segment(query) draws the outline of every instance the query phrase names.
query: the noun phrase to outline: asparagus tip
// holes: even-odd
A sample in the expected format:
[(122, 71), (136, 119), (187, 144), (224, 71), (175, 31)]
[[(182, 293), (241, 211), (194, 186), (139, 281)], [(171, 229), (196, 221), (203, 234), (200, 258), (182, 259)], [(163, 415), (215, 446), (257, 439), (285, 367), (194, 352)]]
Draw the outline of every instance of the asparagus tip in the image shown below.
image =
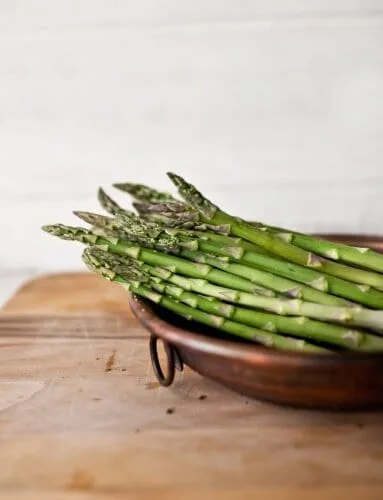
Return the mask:
[(53, 235), (61, 235), (61, 234), (65, 229), (67, 227), (60, 223), (55, 223), (57, 224), (52, 224), (44, 225), (42, 226), (42, 230), (47, 233)]
[(97, 194), (98, 198), (103, 197), (105, 194), (106, 196), (106, 194), (102, 187), (99, 187), (97, 191)]
[(104, 225), (111, 221), (112, 219), (93, 213), (85, 211), (73, 211), (72, 213), (77, 217), (87, 223), (93, 226)]
[(88, 214), (89, 216), (89, 212), (83, 211), (81, 211), (75, 210), (71, 212), (77, 217), (81, 219), (85, 218)]
[(113, 273), (120, 276), (127, 281), (145, 282), (149, 279), (147, 275), (132, 259), (126, 258), (122, 259), (122, 258), (98, 247), (86, 247), (83, 252), (82, 257), (87, 263), (92, 265), (94, 269), (101, 268), (107, 269), (109, 273)]
[(167, 172), (166, 174), (175, 185), (176, 187), (180, 187), (182, 184), (182, 178), (178, 175), (172, 172)]
[(112, 186), (117, 189), (125, 192), (129, 192), (129, 190), (135, 189), (136, 185), (132, 183), (116, 183), (112, 184)]
[(99, 187), (97, 195), (98, 200), (103, 209), (109, 213), (113, 215), (115, 215), (121, 210), (122, 210), (119, 204), (112, 199), (101, 187)]
[(193, 185), (188, 182), (180, 176), (175, 174), (171, 172), (167, 172), (168, 176), (177, 188), (179, 193), (184, 200), (193, 207), (197, 209), (201, 214), (209, 219), (212, 219), (218, 208), (215, 204), (214, 204), (208, 199)]

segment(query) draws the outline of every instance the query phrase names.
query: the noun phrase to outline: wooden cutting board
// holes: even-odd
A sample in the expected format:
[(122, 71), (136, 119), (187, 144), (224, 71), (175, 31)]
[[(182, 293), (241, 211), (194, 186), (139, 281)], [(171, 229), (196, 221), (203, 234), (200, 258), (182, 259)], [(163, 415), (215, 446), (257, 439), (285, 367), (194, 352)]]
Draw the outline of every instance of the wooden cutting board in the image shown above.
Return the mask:
[(146, 331), (141, 328), (131, 314), (125, 294), (120, 287), (88, 274), (48, 275), (28, 283), (7, 303), (0, 316), (0, 497), (10, 499), (154, 499), (158, 500), (227, 499), (297, 500), (316, 499), (381, 500), (383, 496), (383, 413), (340, 414), (288, 409), (250, 400), (229, 391), (187, 370), (168, 388), (159, 387), (154, 378), (149, 361)]

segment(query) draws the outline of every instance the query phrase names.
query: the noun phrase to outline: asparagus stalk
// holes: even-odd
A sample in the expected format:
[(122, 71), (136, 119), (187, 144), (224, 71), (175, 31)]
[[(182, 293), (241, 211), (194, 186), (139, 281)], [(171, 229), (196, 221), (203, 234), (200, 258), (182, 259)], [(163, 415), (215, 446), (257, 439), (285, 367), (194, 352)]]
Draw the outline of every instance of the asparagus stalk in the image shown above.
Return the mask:
[[(44, 231), (65, 240), (77, 241), (99, 247), (109, 252), (131, 257), (142, 261), (153, 266), (158, 266), (183, 275), (201, 279), (194, 282), (203, 286), (198, 293), (206, 294), (219, 293), (218, 298), (247, 306), (261, 309), (283, 315), (296, 316), (306, 316), (313, 319), (358, 326), (379, 330), (383, 329), (383, 311), (376, 311), (359, 307), (348, 307), (323, 305), (296, 299), (289, 300), (259, 295), (255, 286), (250, 282), (226, 272), (220, 271), (205, 264), (199, 264), (171, 255), (133, 245), (117, 238), (101, 236), (84, 229), (58, 224), (43, 226)], [(210, 288), (214, 282), (220, 285), (223, 290)], [(242, 292), (247, 287), (248, 291)]]
[[(207, 240), (226, 247), (233, 247), (238, 246), (246, 250), (250, 250), (264, 255), (268, 254), (268, 252), (254, 244), (240, 238), (218, 234), (211, 232), (207, 229), (202, 229), (195, 227), (190, 229), (192, 236), (198, 238), (202, 240)], [(172, 234), (176, 234), (177, 230), (173, 228)]]
[[(293, 324), (298, 323), (303, 324), (311, 318), (326, 322), (330, 322), (382, 330), (383, 311), (372, 311), (368, 309), (327, 306), (298, 300), (286, 300), (270, 297), (258, 296), (250, 293), (237, 291), (227, 288), (215, 285), (203, 279), (189, 278), (175, 274), (164, 276), (163, 270), (149, 266), (144, 269), (154, 276), (163, 279), (185, 290), (190, 291), (206, 296), (216, 298), (223, 301), (248, 307), (268, 311), (280, 316), (281, 325)], [(356, 334), (350, 334), (351, 330), (347, 328), (342, 333), (349, 337), (350, 342), (357, 344), (361, 341)], [(379, 346), (383, 348), (383, 337), (374, 336), (374, 346)], [(295, 316), (295, 318), (286, 318), (286, 316)], [(290, 319), (285, 324), (284, 319)], [(346, 337), (343, 342), (348, 342)]]
[(241, 338), (268, 346), (287, 351), (295, 351), (305, 353), (311, 353), (324, 354), (332, 352), (324, 348), (309, 343), (304, 340), (291, 338), (277, 334), (273, 332), (264, 331), (227, 319), (221, 316), (205, 312), (180, 302), (160, 293), (156, 292), (136, 281), (135, 275), (131, 280), (129, 274), (122, 276), (103, 266), (103, 262), (95, 259), (94, 255), (89, 255), (89, 249), (85, 249), (82, 258), (88, 269), (99, 274), (107, 280), (119, 283), (125, 289), (143, 297), (165, 308), (190, 321), (194, 321)]
[(230, 248), (215, 244), (207, 241), (199, 240), (199, 249), (205, 252), (209, 252), (215, 255), (227, 256), (236, 261), (251, 265), (256, 267), (296, 281), (317, 289), (326, 292), (339, 296), (375, 309), (383, 309), (383, 292), (365, 285), (359, 285), (334, 276), (324, 274), (316, 270), (295, 264), (285, 262), (268, 255), (263, 255), (237, 247)]
[(172, 173), (168, 173), (168, 175), (178, 189), (180, 195), (190, 204), (200, 212), (202, 221), (212, 224), (230, 224), (230, 234), (240, 237), (258, 245), (273, 253), (282, 257), (289, 261), (306, 267), (318, 269), (327, 274), (360, 284), (379, 288), (383, 288), (383, 276), (372, 272), (344, 265), (331, 261), (293, 245), (281, 239), (266, 231), (263, 231), (255, 226), (250, 224), (242, 219), (234, 217), (226, 213), (221, 210), (209, 200), (204, 197), (195, 187), (188, 183), (181, 177)]
[(174, 285), (158, 284), (153, 283), (152, 288), (159, 290), (163, 287), (164, 293), (190, 305), (195, 303), (197, 308), (210, 313), (230, 318), (234, 321), (266, 330), (282, 334), (288, 334), (321, 343), (342, 347), (352, 351), (371, 352), (383, 352), (383, 338), (360, 330), (350, 329), (345, 327), (306, 318), (302, 316), (294, 317), (281, 316), (231, 305), (217, 300), (210, 300), (200, 295), (186, 292), (181, 288)]
[(332, 242), (322, 239), (303, 234), (286, 231), (277, 231), (273, 230), (275, 236), (296, 246), (305, 250), (313, 252), (328, 259), (347, 263), (364, 268), (383, 273), (383, 255), (373, 250), (366, 247), (357, 247), (336, 242)]
[[(342, 305), (349, 304), (344, 299), (327, 294), (320, 286), (322, 275), (318, 274), (317, 279), (320, 279), (318, 284), (310, 275), (311, 280), (306, 279), (307, 285), (298, 283), (292, 271), (287, 267), (286, 277), (277, 276), (268, 272), (267, 265), (264, 270), (229, 262), (221, 259), (217, 260), (209, 254), (209, 263), (205, 258), (205, 263), (245, 278), (260, 286), (286, 295), (290, 297), (300, 297), (306, 300), (331, 305)], [(164, 229), (160, 226), (153, 223), (149, 224), (136, 217), (131, 217), (125, 214), (118, 214), (116, 220), (123, 230), (121, 237), (138, 243), (147, 248), (162, 250), (166, 247), (166, 239), (169, 238), (169, 249), (183, 257), (202, 263), (200, 252), (195, 254), (194, 249), (199, 248), (208, 252), (220, 247), (211, 245), (202, 238), (198, 240), (193, 238), (193, 232), (182, 232), (174, 230)], [(214, 254), (220, 253), (223, 257), (232, 257), (235, 253), (235, 247), (225, 247), (218, 251)], [(356, 285), (349, 283), (350, 286), (355, 288), (353, 296), (363, 299), (365, 293)], [(161, 240), (161, 247), (156, 244), (157, 238)], [(220, 240), (228, 238), (223, 236), (215, 236)], [(286, 264), (280, 266), (285, 273)], [(176, 240), (178, 244), (178, 252), (175, 248)], [(242, 255), (242, 249), (238, 248), (239, 254)], [(368, 295), (367, 300), (373, 301)]]
[[(120, 275), (130, 273), (142, 283), (158, 292), (168, 295), (194, 308), (238, 322), (276, 333), (285, 333), (319, 342), (331, 344), (355, 351), (372, 352), (383, 351), (383, 338), (363, 331), (350, 329), (340, 326), (321, 322), (302, 317), (291, 318), (262, 312), (231, 305), (225, 302), (187, 291), (184, 287), (190, 289), (188, 284), (189, 280), (171, 273), (166, 270), (142, 264), (137, 265), (136, 261), (115, 256), (97, 248), (89, 248), (88, 255), (103, 266)], [(150, 276), (156, 277), (150, 280)]]
[(314, 236), (289, 229), (264, 224), (260, 222), (249, 222), (260, 230), (270, 232), (282, 240), (308, 251), (314, 252), (328, 259), (352, 264), (359, 267), (366, 268), (383, 274), (383, 254), (366, 247), (359, 247), (331, 241), (323, 238)]
[[(137, 242), (146, 247), (156, 248), (156, 240), (161, 239), (163, 249), (166, 244), (166, 238), (168, 238), (173, 251), (178, 243), (179, 254), (190, 257), (190, 253), (181, 252), (184, 247), (188, 250), (199, 250), (206, 253), (228, 257), (233, 260), (261, 268), (256, 270), (248, 267), (247, 277), (262, 286), (270, 286), (271, 276), (269, 272), (299, 282), (323, 292), (331, 291), (330, 293), (350, 300), (372, 308), (383, 309), (383, 292), (363, 286), (332, 276), (328, 276), (317, 270), (282, 261), (273, 257), (246, 250), (241, 247), (229, 247), (215, 244), (209, 241), (192, 238), (190, 233), (174, 230), (164, 230), (161, 226), (151, 223), (151, 238), (146, 237), (150, 228), (144, 220), (129, 217), (125, 214), (118, 214), (116, 219), (123, 229), (126, 238)], [(305, 294), (303, 298), (307, 299), (307, 289), (300, 292)], [(274, 275), (273, 284), (279, 280)], [(294, 286), (294, 290), (298, 287)]]
[[(342, 347), (353, 351), (372, 352), (383, 351), (383, 338), (366, 332), (306, 318), (302, 316), (294, 317), (287, 317), (231, 305), (221, 301), (186, 291), (181, 287), (159, 280), (152, 283), (151, 287), (193, 307), (200, 309), (206, 312), (229, 318), (234, 321), (281, 334), (289, 334), (318, 342)], [(174, 282), (180, 282), (175, 274), (169, 281)]]
[(381, 330), (383, 326), (383, 311), (374, 311), (370, 309), (335, 306), (330, 306), (299, 300), (301, 299), (283, 299), (272, 297), (268, 297), (239, 291), (209, 283), (207, 280), (178, 276), (175, 278), (166, 278), (171, 282), (187, 290), (195, 292), (200, 294), (214, 297), (228, 302), (262, 310), (285, 316), (301, 316), (327, 322), (331, 322), (374, 329)]
[(207, 264), (213, 267), (227, 271), (237, 276), (241, 276), (259, 285), (263, 284), (280, 295), (292, 298), (300, 298), (307, 301), (325, 305), (331, 305), (350, 306), (352, 303), (342, 298), (327, 294), (327, 293), (291, 280), (257, 269), (244, 265), (240, 263), (232, 262), (227, 258), (214, 256), (206, 253), (186, 249), (182, 249), (180, 255), (189, 260), (199, 263)]

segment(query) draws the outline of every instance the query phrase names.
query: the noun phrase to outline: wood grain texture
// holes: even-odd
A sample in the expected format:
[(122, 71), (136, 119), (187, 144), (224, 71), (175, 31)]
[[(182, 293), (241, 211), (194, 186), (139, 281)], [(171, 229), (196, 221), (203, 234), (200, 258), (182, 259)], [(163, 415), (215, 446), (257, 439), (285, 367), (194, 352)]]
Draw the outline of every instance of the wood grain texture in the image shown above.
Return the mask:
[[(270, 487), (253, 489), (248, 487), (218, 489), (209, 487), (199, 487), (187, 491), (174, 488), (169, 490), (144, 488), (138, 492), (126, 492), (122, 493), (110, 492), (97, 492), (86, 487), (87, 479), (82, 479), (79, 483), (82, 488), (74, 489), (70, 488), (64, 493), (53, 490), (44, 491), (31, 489), (27, 492), (18, 493), (8, 489), (4, 496), (0, 494), (0, 498), (12, 500), (94, 500), (150, 500), (154, 498), (160, 500), (198, 500), (202, 499), (217, 500), (252, 500), (258, 497), (267, 500), (307, 500), (307, 492), (299, 488)], [(350, 500), (358, 500), (362, 498), (370, 500), (381, 500), (381, 491), (380, 487), (355, 488), (351, 491), (347, 488), (338, 487), (330, 488), (324, 488), (320, 486), (313, 491), (309, 491), (310, 500), (321, 500), (325, 498), (331, 500), (341, 500), (345, 495)]]
[[(0, 314), (0, 318), (22, 318), (24, 311), (36, 310), (35, 316), (56, 314), (61, 318), (48, 336), (40, 336), (35, 332), (14, 336), (11, 331), (0, 333), (0, 497), (9, 499), (46, 500), (121, 499), (218, 500), (263, 498), (267, 500), (340, 499), (344, 496), (351, 500), (379, 500), (383, 494), (383, 477), (381, 473), (383, 434), (382, 414), (376, 412), (351, 414), (299, 411), (249, 400), (187, 370), (167, 389), (158, 386), (150, 369), (146, 334), (126, 310), (126, 297), (117, 289), (87, 273), (45, 276), (26, 284)], [(71, 338), (62, 334), (64, 326), (82, 312), (84, 318), (95, 318), (103, 311), (107, 318), (119, 317), (117, 324), (126, 335), (100, 339), (89, 330), (83, 337)]]
[[(6, 303), (2, 309), (2, 313), (19, 313), (26, 314), (31, 312), (48, 314), (78, 312), (85, 313), (91, 312), (96, 313), (105, 312), (120, 314), (132, 317), (126, 294), (121, 287), (113, 283), (105, 287), (105, 281), (97, 275), (86, 273), (66, 273), (42, 276), (38, 279), (29, 281), (20, 288), (19, 292)], [(73, 300), (67, 300), (73, 294)]]

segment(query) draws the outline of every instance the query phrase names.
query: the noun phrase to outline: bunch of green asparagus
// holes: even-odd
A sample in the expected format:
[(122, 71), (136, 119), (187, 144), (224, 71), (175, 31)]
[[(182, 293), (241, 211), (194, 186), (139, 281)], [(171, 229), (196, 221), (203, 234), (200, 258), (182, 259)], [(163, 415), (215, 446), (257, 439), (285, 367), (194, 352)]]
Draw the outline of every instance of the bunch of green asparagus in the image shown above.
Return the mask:
[(383, 255), (370, 249), (337, 243), (307, 234), (245, 220), (225, 212), (205, 197), (192, 185), (179, 176), (169, 172), (169, 177), (178, 191), (178, 197), (141, 184), (126, 183), (112, 185), (133, 197), (132, 211), (122, 207), (100, 188), (97, 198), (105, 214), (80, 211), (73, 212), (90, 227), (74, 227), (57, 224), (43, 226), (44, 231), (59, 238), (85, 244), (81, 259), (88, 269), (171, 312), (196, 323), (209, 326), (212, 332), (221, 332), (275, 349), (320, 354), (336, 354), (352, 351), (383, 353)]

